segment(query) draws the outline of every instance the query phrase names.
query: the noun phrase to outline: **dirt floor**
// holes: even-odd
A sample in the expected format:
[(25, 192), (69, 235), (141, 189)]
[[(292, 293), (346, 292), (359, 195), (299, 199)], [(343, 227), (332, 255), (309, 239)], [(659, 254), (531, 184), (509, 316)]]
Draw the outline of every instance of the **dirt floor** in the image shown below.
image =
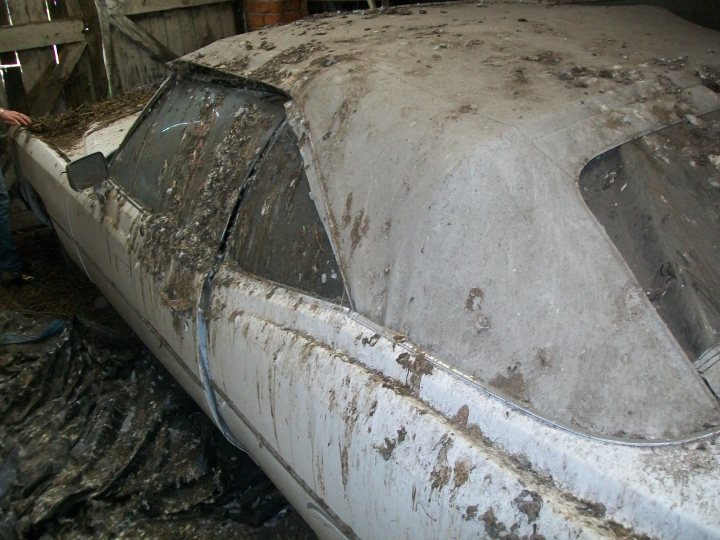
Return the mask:
[(34, 344), (0, 345), (0, 540), (19, 538), (276, 538), (309, 539), (315, 536), (250, 458), (230, 445), (209, 420), (141, 344), (85, 276), (67, 264), (51, 230), (40, 226), (18, 203), (13, 206), (14, 238), (32, 281), (0, 289), (0, 338), (44, 329), (54, 319), (63, 320), (65, 331)]

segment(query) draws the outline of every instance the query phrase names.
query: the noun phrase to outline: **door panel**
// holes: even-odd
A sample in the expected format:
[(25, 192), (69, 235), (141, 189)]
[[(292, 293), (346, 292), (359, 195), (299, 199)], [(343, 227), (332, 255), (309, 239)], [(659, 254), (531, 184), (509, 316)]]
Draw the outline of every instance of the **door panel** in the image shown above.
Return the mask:
[(102, 277), (101, 289), (110, 290), (127, 304), (134, 327), (146, 326), (196, 373), (195, 309), (204, 280), (216, 264), (222, 240), (242, 187), (262, 150), (283, 118), (282, 97), (190, 77), (171, 79), (153, 103), (145, 110), (110, 164), (110, 179), (98, 188), (73, 194), (68, 200), (70, 224), (78, 244)]

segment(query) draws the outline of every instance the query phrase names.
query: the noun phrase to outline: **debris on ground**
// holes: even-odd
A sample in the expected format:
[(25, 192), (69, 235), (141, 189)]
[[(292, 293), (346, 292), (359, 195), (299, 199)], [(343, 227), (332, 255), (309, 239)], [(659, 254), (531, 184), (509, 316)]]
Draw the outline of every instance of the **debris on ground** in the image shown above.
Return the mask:
[[(156, 538), (253, 538), (312, 537), (295, 515), (293, 532), (283, 522), (275, 536), (264, 526), (280, 513), (291, 514), (288, 503), (247, 455), (232, 447), (193, 402), (132, 334), (119, 332), (76, 318), (65, 332), (41, 344), (0, 346), (0, 516), (0, 538), (36, 538), (46, 535), (65, 538), (127, 538), (148, 534)], [(39, 330), (49, 323), (41, 318), (30, 319), (6, 310), (0, 313), (2, 331)]]

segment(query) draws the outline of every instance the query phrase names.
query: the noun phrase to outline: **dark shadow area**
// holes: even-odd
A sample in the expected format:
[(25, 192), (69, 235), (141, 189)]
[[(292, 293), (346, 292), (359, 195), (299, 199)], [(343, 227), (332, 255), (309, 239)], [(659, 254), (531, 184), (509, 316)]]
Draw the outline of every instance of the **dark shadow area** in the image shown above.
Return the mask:
[(718, 30), (720, 30), (720, 3), (716, 0), (607, 0), (599, 2), (595, 2), (592, 0), (581, 1), (577, 3), (584, 3), (596, 5), (651, 5), (666, 8), (681, 17), (697, 24)]
[[(82, 274), (64, 265), (62, 253), (51, 231), (37, 226), (15, 206), (15, 240), (33, 281), (0, 289), (0, 343), (0, 539), (31, 538), (309, 539), (316, 537), (249, 456), (233, 447), (119, 318)], [(36, 343), (8, 345), (7, 341), (39, 332), (57, 317), (65, 320), (66, 330)]]

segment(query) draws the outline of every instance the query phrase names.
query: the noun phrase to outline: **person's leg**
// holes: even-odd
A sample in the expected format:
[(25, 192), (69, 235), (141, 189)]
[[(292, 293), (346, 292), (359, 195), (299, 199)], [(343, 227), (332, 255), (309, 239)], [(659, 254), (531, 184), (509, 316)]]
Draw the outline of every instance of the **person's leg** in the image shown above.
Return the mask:
[(0, 169), (0, 271), (5, 279), (11, 278), (13, 274), (19, 274), (22, 267), (22, 263), (13, 243), (11, 234), (10, 219), (10, 199), (5, 184), (4, 178)]

